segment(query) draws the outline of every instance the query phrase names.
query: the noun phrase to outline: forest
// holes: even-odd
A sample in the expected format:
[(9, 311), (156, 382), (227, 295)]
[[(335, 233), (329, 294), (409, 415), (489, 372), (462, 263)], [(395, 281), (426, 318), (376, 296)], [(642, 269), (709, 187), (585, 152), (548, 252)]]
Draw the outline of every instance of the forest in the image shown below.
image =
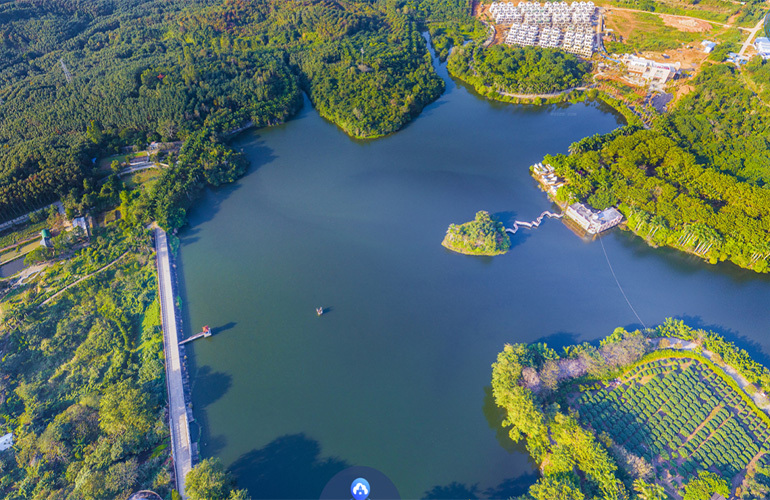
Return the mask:
[(540, 478), (520, 500), (570, 499), (616, 499), (663, 500), (678, 497), (690, 500), (710, 500), (713, 493), (742, 498), (761, 498), (770, 491), (770, 420), (723, 369), (727, 362), (710, 360), (698, 353), (706, 347), (706, 337), (731, 344), (714, 332), (700, 332), (694, 340), (699, 346), (695, 351), (670, 350), (667, 336), (675, 329), (694, 331), (679, 321), (671, 320), (653, 330), (629, 332), (619, 328), (596, 345), (586, 343), (564, 347), (561, 354), (544, 344), (507, 344), (493, 365), (492, 386), (495, 402), (505, 411), (501, 424), (514, 442), (523, 441), (532, 459), (540, 466)]
[(449, 59), (448, 68), (452, 75), (473, 85), (478, 92), (493, 97), (497, 93), (547, 94), (583, 85), (590, 77), (591, 63), (583, 60), (576, 56), (558, 49), (548, 49), (499, 45), (492, 46), (486, 49), (473, 43), (453, 51)]
[(747, 89), (740, 73), (729, 65), (711, 65), (704, 68), (694, 80), (695, 91), (684, 97), (669, 114), (661, 116), (649, 130), (631, 127), (603, 136), (587, 138), (571, 145), (569, 155), (547, 156), (545, 160), (569, 183), (556, 194), (561, 202), (586, 201), (597, 209), (617, 204), (627, 219), (628, 227), (653, 245), (666, 245), (695, 254), (713, 263), (726, 260), (758, 272), (770, 272), (770, 192), (766, 185), (770, 171), (770, 143), (768, 139), (770, 111), (757, 95)]
[[(303, 90), (320, 113), (354, 137), (377, 137), (399, 129), (442, 93), (443, 81), (434, 73), (422, 32), (433, 25), (441, 43), (460, 40), (477, 32), (468, 0), (376, 0), (304, 1), (184, 0), (41, 0), (33, 2), (0, 1), (0, 220), (9, 220), (58, 199), (68, 198), (84, 210), (91, 208), (81, 200), (95, 184), (95, 160), (132, 145), (142, 148), (150, 141), (211, 138), (212, 146), (203, 149), (222, 151), (229, 131), (248, 125), (258, 127), (282, 123), (300, 109)], [(163, 201), (157, 211), (168, 229), (184, 222), (184, 206), (167, 207)], [(209, 179), (185, 172), (166, 177), (165, 183), (181, 179), (185, 186), (164, 189), (191, 193), (190, 185), (207, 184)], [(189, 163), (200, 161), (188, 154)]]

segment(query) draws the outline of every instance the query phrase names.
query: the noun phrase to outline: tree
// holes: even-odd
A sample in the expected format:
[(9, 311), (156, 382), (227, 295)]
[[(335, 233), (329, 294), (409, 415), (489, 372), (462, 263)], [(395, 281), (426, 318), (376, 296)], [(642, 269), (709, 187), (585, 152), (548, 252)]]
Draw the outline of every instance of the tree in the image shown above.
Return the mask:
[(727, 481), (716, 474), (705, 471), (701, 471), (698, 476), (686, 484), (683, 500), (709, 500), (715, 492), (726, 498), (730, 496), (730, 488)]
[(221, 461), (217, 458), (211, 458), (202, 461), (193, 468), (187, 475), (185, 479), (185, 487), (190, 500), (248, 500), (248, 496), (246, 490), (237, 490), (233, 489), (234, 481), (231, 475), (225, 471)]
[(637, 493), (639, 500), (666, 500), (669, 498), (662, 485), (648, 483), (641, 479), (638, 479), (633, 483), (634, 489)]
[(556, 499), (563, 500), (584, 500), (585, 496), (576, 485), (573, 479), (567, 476), (557, 475), (546, 475), (537, 481), (534, 485), (530, 487), (530, 495), (536, 500), (552, 500)]
[(100, 426), (106, 433), (112, 436), (121, 436), (127, 444), (135, 444), (151, 429), (154, 422), (150, 400), (132, 381), (124, 380), (107, 388), (100, 402), (99, 414)]

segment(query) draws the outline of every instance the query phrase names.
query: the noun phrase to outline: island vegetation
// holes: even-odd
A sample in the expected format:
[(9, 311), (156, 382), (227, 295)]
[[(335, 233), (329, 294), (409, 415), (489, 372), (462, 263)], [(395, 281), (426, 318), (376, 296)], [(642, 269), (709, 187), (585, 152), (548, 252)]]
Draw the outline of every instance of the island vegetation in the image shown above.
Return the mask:
[(498, 99), (506, 94), (549, 94), (583, 85), (590, 79), (591, 63), (583, 60), (577, 56), (558, 49), (496, 45), (486, 48), (476, 43), (454, 49), (448, 61), (448, 70), (454, 76), (470, 84), (482, 95)]
[(450, 250), (467, 255), (479, 255), (492, 256), (506, 253), (510, 247), (510, 239), (502, 223), (496, 220), (487, 211), (478, 211), (474, 220), (460, 225), (451, 224), (448, 229), (442, 245)]
[(677, 498), (692, 500), (709, 500), (714, 493), (744, 499), (764, 498), (770, 491), (770, 417), (757, 407), (756, 400), (766, 404), (768, 399), (733, 370), (744, 373), (747, 367), (765, 374), (768, 370), (749, 358), (745, 352), (715, 333), (691, 328), (680, 321), (670, 319), (654, 330), (629, 332), (619, 328), (596, 346), (588, 343), (565, 347), (561, 354), (543, 344), (507, 344), (493, 366), (492, 385), (495, 401), (505, 412), (501, 423), (513, 441), (524, 440), (531, 456), (539, 465), (540, 478), (520, 500), (562, 498), (578, 500), (589, 498), (616, 499), (637, 498), (641, 500)]

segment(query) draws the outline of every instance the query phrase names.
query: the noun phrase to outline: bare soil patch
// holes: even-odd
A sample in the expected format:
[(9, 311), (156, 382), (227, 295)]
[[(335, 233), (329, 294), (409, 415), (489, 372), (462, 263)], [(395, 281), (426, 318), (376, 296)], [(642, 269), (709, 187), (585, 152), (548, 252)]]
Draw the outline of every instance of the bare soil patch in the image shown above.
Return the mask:
[(706, 21), (690, 18), (685, 18), (677, 16), (667, 15), (660, 15), (661, 18), (665, 25), (673, 27), (681, 31), (688, 32), (706, 32), (712, 30), (712, 25)]

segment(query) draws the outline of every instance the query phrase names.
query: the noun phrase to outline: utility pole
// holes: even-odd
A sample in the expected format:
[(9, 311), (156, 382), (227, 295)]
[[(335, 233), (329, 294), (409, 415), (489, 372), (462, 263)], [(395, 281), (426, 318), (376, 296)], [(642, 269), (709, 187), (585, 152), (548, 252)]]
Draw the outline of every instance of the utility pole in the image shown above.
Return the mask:
[(63, 70), (68, 84), (72, 82), (72, 76), (70, 72), (66, 66), (63, 60), (63, 58), (61, 58), (59, 62)]

